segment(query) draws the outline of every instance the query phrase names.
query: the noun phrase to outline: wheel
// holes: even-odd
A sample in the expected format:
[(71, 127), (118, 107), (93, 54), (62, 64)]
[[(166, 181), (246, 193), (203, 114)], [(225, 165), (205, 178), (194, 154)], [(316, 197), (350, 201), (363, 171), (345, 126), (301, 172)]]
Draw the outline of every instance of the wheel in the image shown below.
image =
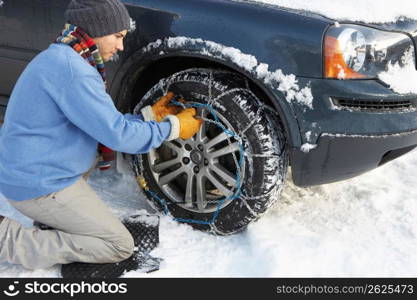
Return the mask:
[(136, 161), (149, 189), (146, 194), (150, 201), (160, 209), (168, 212), (179, 221), (188, 223), (195, 228), (221, 235), (236, 233), (244, 229), (250, 222), (259, 218), (278, 198), (285, 179), (288, 163), (288, 153), (282, 127), (279, 118), (266, 109), (250, 89), (247, 81), (239, 75), (228, 71), (204, 69), (189, 69), (172, 75), (163, 79), (150, 90), (135, 107), (134, 113), (138, 113), (141, 107), (153, 103), (168, 90), (182, 96), (190, 104), (196, 107), (198, 116), (205, 120), (200, 130), (192, 139), (186, 140), (179, 139), (165, 143), (147, 154), (138, 155)]

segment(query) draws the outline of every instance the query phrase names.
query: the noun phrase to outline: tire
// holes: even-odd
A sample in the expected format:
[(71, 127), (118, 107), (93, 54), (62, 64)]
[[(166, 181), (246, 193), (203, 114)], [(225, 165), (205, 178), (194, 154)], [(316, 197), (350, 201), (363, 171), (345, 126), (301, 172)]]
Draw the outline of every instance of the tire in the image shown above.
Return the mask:
[[(195, 228), (221, 235), (226, 235), (242, 231), (250, 222), (259, 218), (279, 197), (286, 175), (288, 163), (288, 152), (284, 134), (279, 118), (264, 106), (249, 88), (246, 79), (237, 74), (222, 70), (200, 69), (189, 69), (172, 75), (163, 79), (150, 90), (135, 107), (135, 114), (142, 107), (153, 103), (168, 90), (195, 104), (210, 104), (215, 112), (219, 122), (227, 129), (239, 134), (239, 137), (227, 136), (220, 127), (213, 124), (214, 118), (209, 112), (207, 108), (197, 107), (198, 114), (206, 119), (199, 133), (191, 139), (185, 141), (181, 139), (164, 143), (158, 148), (146, 154), (138, 155), (137, 163), (151, 193), (146, 193), (148, 198), (158, 209), (167, 211), (179, 221), (188, 223)], [(235, 193), (240, 182), (241, 186), (240, 193)], [(223, 199), (234, 194), (236, 199)]]

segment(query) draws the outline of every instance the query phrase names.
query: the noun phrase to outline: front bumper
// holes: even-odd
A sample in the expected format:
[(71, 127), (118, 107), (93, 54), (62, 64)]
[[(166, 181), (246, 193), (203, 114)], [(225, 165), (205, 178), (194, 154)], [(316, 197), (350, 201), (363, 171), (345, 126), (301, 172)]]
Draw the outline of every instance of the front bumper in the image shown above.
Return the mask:
[[(291, 161), (293, 180), (296, 185), (305, 186), (328, 183), (338, 181), (356, 176), (373, 169), (411, 150), (417, 146), (417, 107), (402, 110), (395, 106), (391, 110), (391, 105), (401, 103), (405, 100), (412, 103), (416, 103), (417, 95), (401, 95), (394, 92), (379, 82), (372, 80), (345, 81), (337, 80), (309, 79), (298, 79), (302, 86), (310, 84), (313, 96), (313, 109), (308, 109), (296, 103), (292, 105), (298, 122), (300, 134), (300, 144), (291, 146)], [(375, 101), (375, 103), (389, 103), (389, 109), (376, 110), (366, 105), (357, 109), (336, 108), (332, 99), (341, 99), (349, 99), (350, 104), (357, 102), (364, 103)], [(313, 149), (302, 151), (302, 145), (307, 143), (313, 145)]]
[(323, 134), (320, 138), (316, 148), (306, 153), (297, 148), (293, 148), (292, 155), (292, 175), (295, 184), (299, 186), (307, 186), (333, 182), (353, 177), (373, 169), (414, 149), (417, 145), (417, 130), (409, 132), (391, 135), (372, 136), (340, 135)]

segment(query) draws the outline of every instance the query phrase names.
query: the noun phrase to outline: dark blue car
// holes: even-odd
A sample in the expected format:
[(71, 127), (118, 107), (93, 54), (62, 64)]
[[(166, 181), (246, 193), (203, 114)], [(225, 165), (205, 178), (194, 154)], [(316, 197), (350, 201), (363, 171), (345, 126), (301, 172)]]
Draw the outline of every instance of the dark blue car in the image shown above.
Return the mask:
[[(402, 64), (407, 54), (415, 62), (415, 44), (417, 40), (417, 22), (401, 18), (397, 23), (380, 24), (340, 23), (316, 14), (257, 4), (248, 1), (214, 0), (125, 0), (136, 28), (126, 38), (124, 52), (114, 61), (107, 64), (109, 92), (121, 112), (138, 112), (141, 107), (152, 102), (169, 90), (189, 101), (205, 121), (199, 133), (191, 139), (167, 142), (147, 155), (132, 156), (132, 165), (151, 202), (180, 221), (188, 223), (199, 229), (221, 234), (230, 234), (241, 230), (252, 221), (257, 219), (278, 199), (289, 165), (295, 185), (308, 186), (338, 181), (358, 175), (375, 168), (413, 149), (417, 144), (417, 95), (410, 93), (397, 93), (378, 77), (390, 64)], [(48, 46), (60, 32), (64, 22), (63, 13), (69, 0), (5, 0), (0, 10), (0, 112), (4, 114), (8, 98), (19, 75), (33, 57)]]

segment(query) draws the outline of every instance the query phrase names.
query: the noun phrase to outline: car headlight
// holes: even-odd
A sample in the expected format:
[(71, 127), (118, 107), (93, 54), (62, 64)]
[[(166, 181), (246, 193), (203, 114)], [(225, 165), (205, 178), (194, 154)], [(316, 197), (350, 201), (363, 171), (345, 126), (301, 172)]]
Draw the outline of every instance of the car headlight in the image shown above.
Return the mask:
[(326, 33), (324, 41), (324, 77), (342, 79), (376, 78), (379, 73), (385, 71), (389, 63), (402, 63), (401, 58), (405, 55), (407, 51), (414, 51), (413, 43), (409, 36), (403, 33), (389, 32), (359, 25), (354, 25), (347, 24), (343, 25), (334, 25), (330, 27)]

